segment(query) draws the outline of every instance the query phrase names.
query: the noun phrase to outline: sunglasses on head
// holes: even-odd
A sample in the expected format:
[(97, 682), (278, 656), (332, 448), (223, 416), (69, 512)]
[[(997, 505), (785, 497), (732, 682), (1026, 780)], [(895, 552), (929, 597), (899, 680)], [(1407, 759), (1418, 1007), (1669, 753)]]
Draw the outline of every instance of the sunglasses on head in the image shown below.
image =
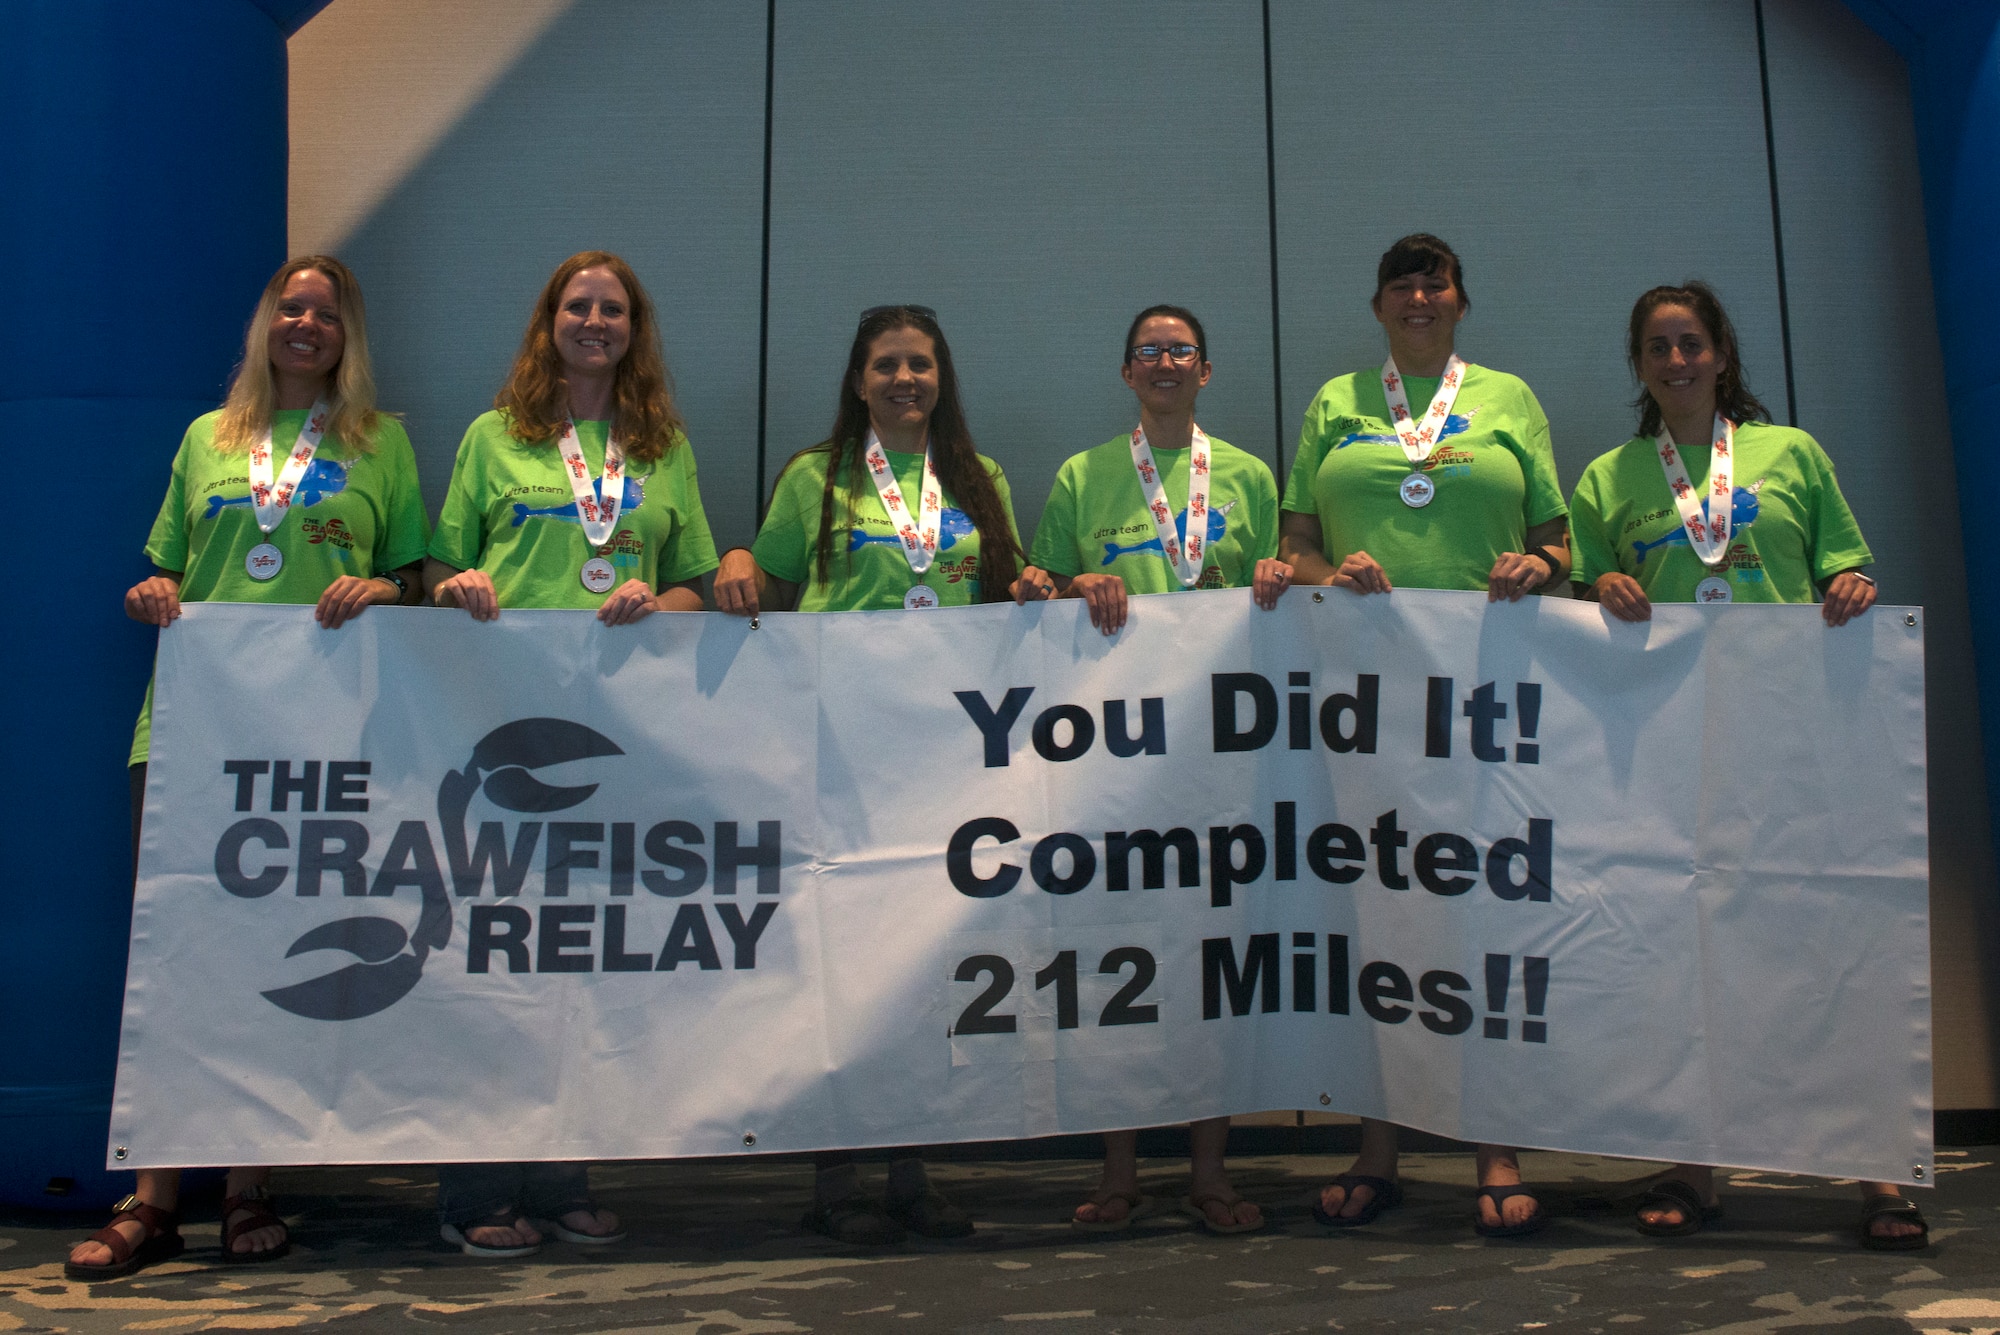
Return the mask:
[(905, 303), (871, 306), (860, 313), (860, 322), (864, 323), (873, 317), (893, 311), (908, 311), (936, 323), (938, 317), (935, 311), (927, 306)]

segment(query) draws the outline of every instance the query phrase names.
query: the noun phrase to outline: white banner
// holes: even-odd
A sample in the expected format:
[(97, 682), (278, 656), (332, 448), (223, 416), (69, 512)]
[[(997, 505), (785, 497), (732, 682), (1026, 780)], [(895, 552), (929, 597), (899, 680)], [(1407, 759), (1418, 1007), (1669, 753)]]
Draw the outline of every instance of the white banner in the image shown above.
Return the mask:
[(1587, 603), (1403, 590), (1370, 599), (1296, 589), (1265, 614), (1240, 590), (1137, 599), (1119, 637), (1093, 631), (1080, 604), (738, 619), (685, 613), (607, 629), (586, 613), (512, 610), (483, 626), (457, 612), (380, 608), (331, 633), (301, 609), (196, 603), (160, 639), (152, 754), (112, 1130), (112, 1166), (659, 1157), (1034, 1137), (1290, 1107), (1367, 1114), (1467, 1140), (1923, 1183), (1932, 1177), (1922, 617), (1890, 606), (1829, 632), (1815, 607), (1658, 607), (1650, 625), (1623, 626)]

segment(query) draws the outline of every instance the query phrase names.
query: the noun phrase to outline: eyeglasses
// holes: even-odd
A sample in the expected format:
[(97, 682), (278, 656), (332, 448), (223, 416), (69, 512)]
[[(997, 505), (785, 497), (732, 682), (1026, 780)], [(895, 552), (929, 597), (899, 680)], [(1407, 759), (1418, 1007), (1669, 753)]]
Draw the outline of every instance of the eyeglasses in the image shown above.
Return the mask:
[(1204, 350), (1198, 345), (1181, 343), (1172, 345), (1145, 344), (1131, 348), (1127, 354), (1130, 359), (1149, 364), (1156, 363), (1164, 356), (1177, 365), (1190, 365), (1199, 360)]
[(938, 317), (934, 310), (926, 306), (906, 303), (872, 306), (861, 312), (860, 321), (864, 323), (875, 316), (895, 311), (907, 311), (935, 322)]

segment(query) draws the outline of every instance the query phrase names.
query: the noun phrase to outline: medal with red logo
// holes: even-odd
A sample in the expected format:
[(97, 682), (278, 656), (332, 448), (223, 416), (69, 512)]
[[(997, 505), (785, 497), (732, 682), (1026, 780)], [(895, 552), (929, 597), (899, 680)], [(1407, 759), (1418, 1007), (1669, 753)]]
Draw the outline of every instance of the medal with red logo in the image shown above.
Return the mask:
[[(254, 518), (261, 532), (268, 535), (281, 526), (300, 483), (312, 461), (331, 412), (324, 399), (314, 403), (281, 472), (273, 479), (274, 455), (271, 430), (267, 428), (249, 450), (249, 477)], [(285, 562), (281, 549), (267, 541), (254, 547), (245, 557), (246, 573), (261, 582), (277, 577)]]
[[(1691, 484), (1681, 453), (1664, 421), (1656, 439), (1658, 457), (1693, 553), (1704, 565), (1714, 569), (1723, 565), (1728, 555), (1733, 499), (1733, 424), (1717, 412), (1705, 493)], [(1704, 596), (1699, 601), (1727, 601), (1729, 590), (1725, 581), (1713, 579), (1703, 581), (1703, 588), (1720, 583), (1724, 597)]]
[[(1449, 359), (1435, 393), (1421, 422), (1413, 419), (1404, 383), (1392, 353), (1382, 366), (1381, 379), (1392, 422), (1406, 459), (1414, 466), (1426, 462), (1441, 441), (1450, 413), (1469, 365), (1454, 353)], [(1437, 493), (1434, 481), (1422, 471), (1412, 471), (1399, 484), (1399, 495), (1405, 504), (1415, 509), (1428, 505)]]
[(622, 447), (607, 434), (602, 477), (594, 492), (590, 472), (582, 453), (574, 421), (567, 421), (558, 445), (586, 541), (596, 554), (584, 562), (578, 575), (585, 588), (596, 595), (609, 592), (617, 582), (617, 571), (601, 553), (615, 532), (624, 490)]
[(1189, 461), (1189, 494), (1186, 508), (1185, 543), (1177, 531), (1173, 513), (1163, 487), (1163, 481), (1142, 425), (1131, 432), (1130, 445), (1133, 463), (1140, 481), (1146, 505), (1166, 561), (1183, 587), (1192, 588), (1199, 580), (1203, 571), (1208, 523), (1208, 501), (1211, 467), (1210, 442), (1198, 425), (1192, 427)]
[(897, 535), (909, 567), (919, 580), (904, 596), (904, 607), (915, 611), (939, 606), (939, 596), (921, 582), (938, 550), (942, 511), (941, 489), (932, 466), (928, 441), (925, 450), (919, 511), (914, 518), (907, 507), (889, 461), (876, 433), (871, 428), (864, 444), (864, 459), (886, 514)]

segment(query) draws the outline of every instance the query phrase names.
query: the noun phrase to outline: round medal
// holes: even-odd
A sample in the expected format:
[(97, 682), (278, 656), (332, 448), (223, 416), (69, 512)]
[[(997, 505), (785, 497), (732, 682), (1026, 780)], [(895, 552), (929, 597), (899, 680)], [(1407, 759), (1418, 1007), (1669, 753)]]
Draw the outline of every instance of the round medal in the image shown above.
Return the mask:
[(582, 565), (580, 572), (580, 580), (585, 588), (595, 594), (603, 594), (609, 592), (617, 582), (616, 571), (609, 561), (601, 557), (593, 557)]
[(262, 582), (275, 578), (281, 572), (284, 562), (284, 556), (276, 546), (268, 543), (261, 543), (247, 553), (245, 560), (246, 571), (252, 579)]
[(1414, 508), (1421, 508), (1428, 505), (1434, 499), (1436, 492), (1435, 484), (1424, 473), (1414, 472), (1403, 478), (1399, 488), (1400, 497), (1405, 505)]
[(1704, 579), (1697, 585), (1694, 596), (1697, 603), (1708, 604), (1730, 603), (1733, 599), (1733, 590), (1729, 581), (1720, 577), (1712, 576)]
[(939, 605), (938, 595), (926, 586), (920, 584), (909, 589), (903, 600), (904, 608), (911, 610), (933, 609)]

